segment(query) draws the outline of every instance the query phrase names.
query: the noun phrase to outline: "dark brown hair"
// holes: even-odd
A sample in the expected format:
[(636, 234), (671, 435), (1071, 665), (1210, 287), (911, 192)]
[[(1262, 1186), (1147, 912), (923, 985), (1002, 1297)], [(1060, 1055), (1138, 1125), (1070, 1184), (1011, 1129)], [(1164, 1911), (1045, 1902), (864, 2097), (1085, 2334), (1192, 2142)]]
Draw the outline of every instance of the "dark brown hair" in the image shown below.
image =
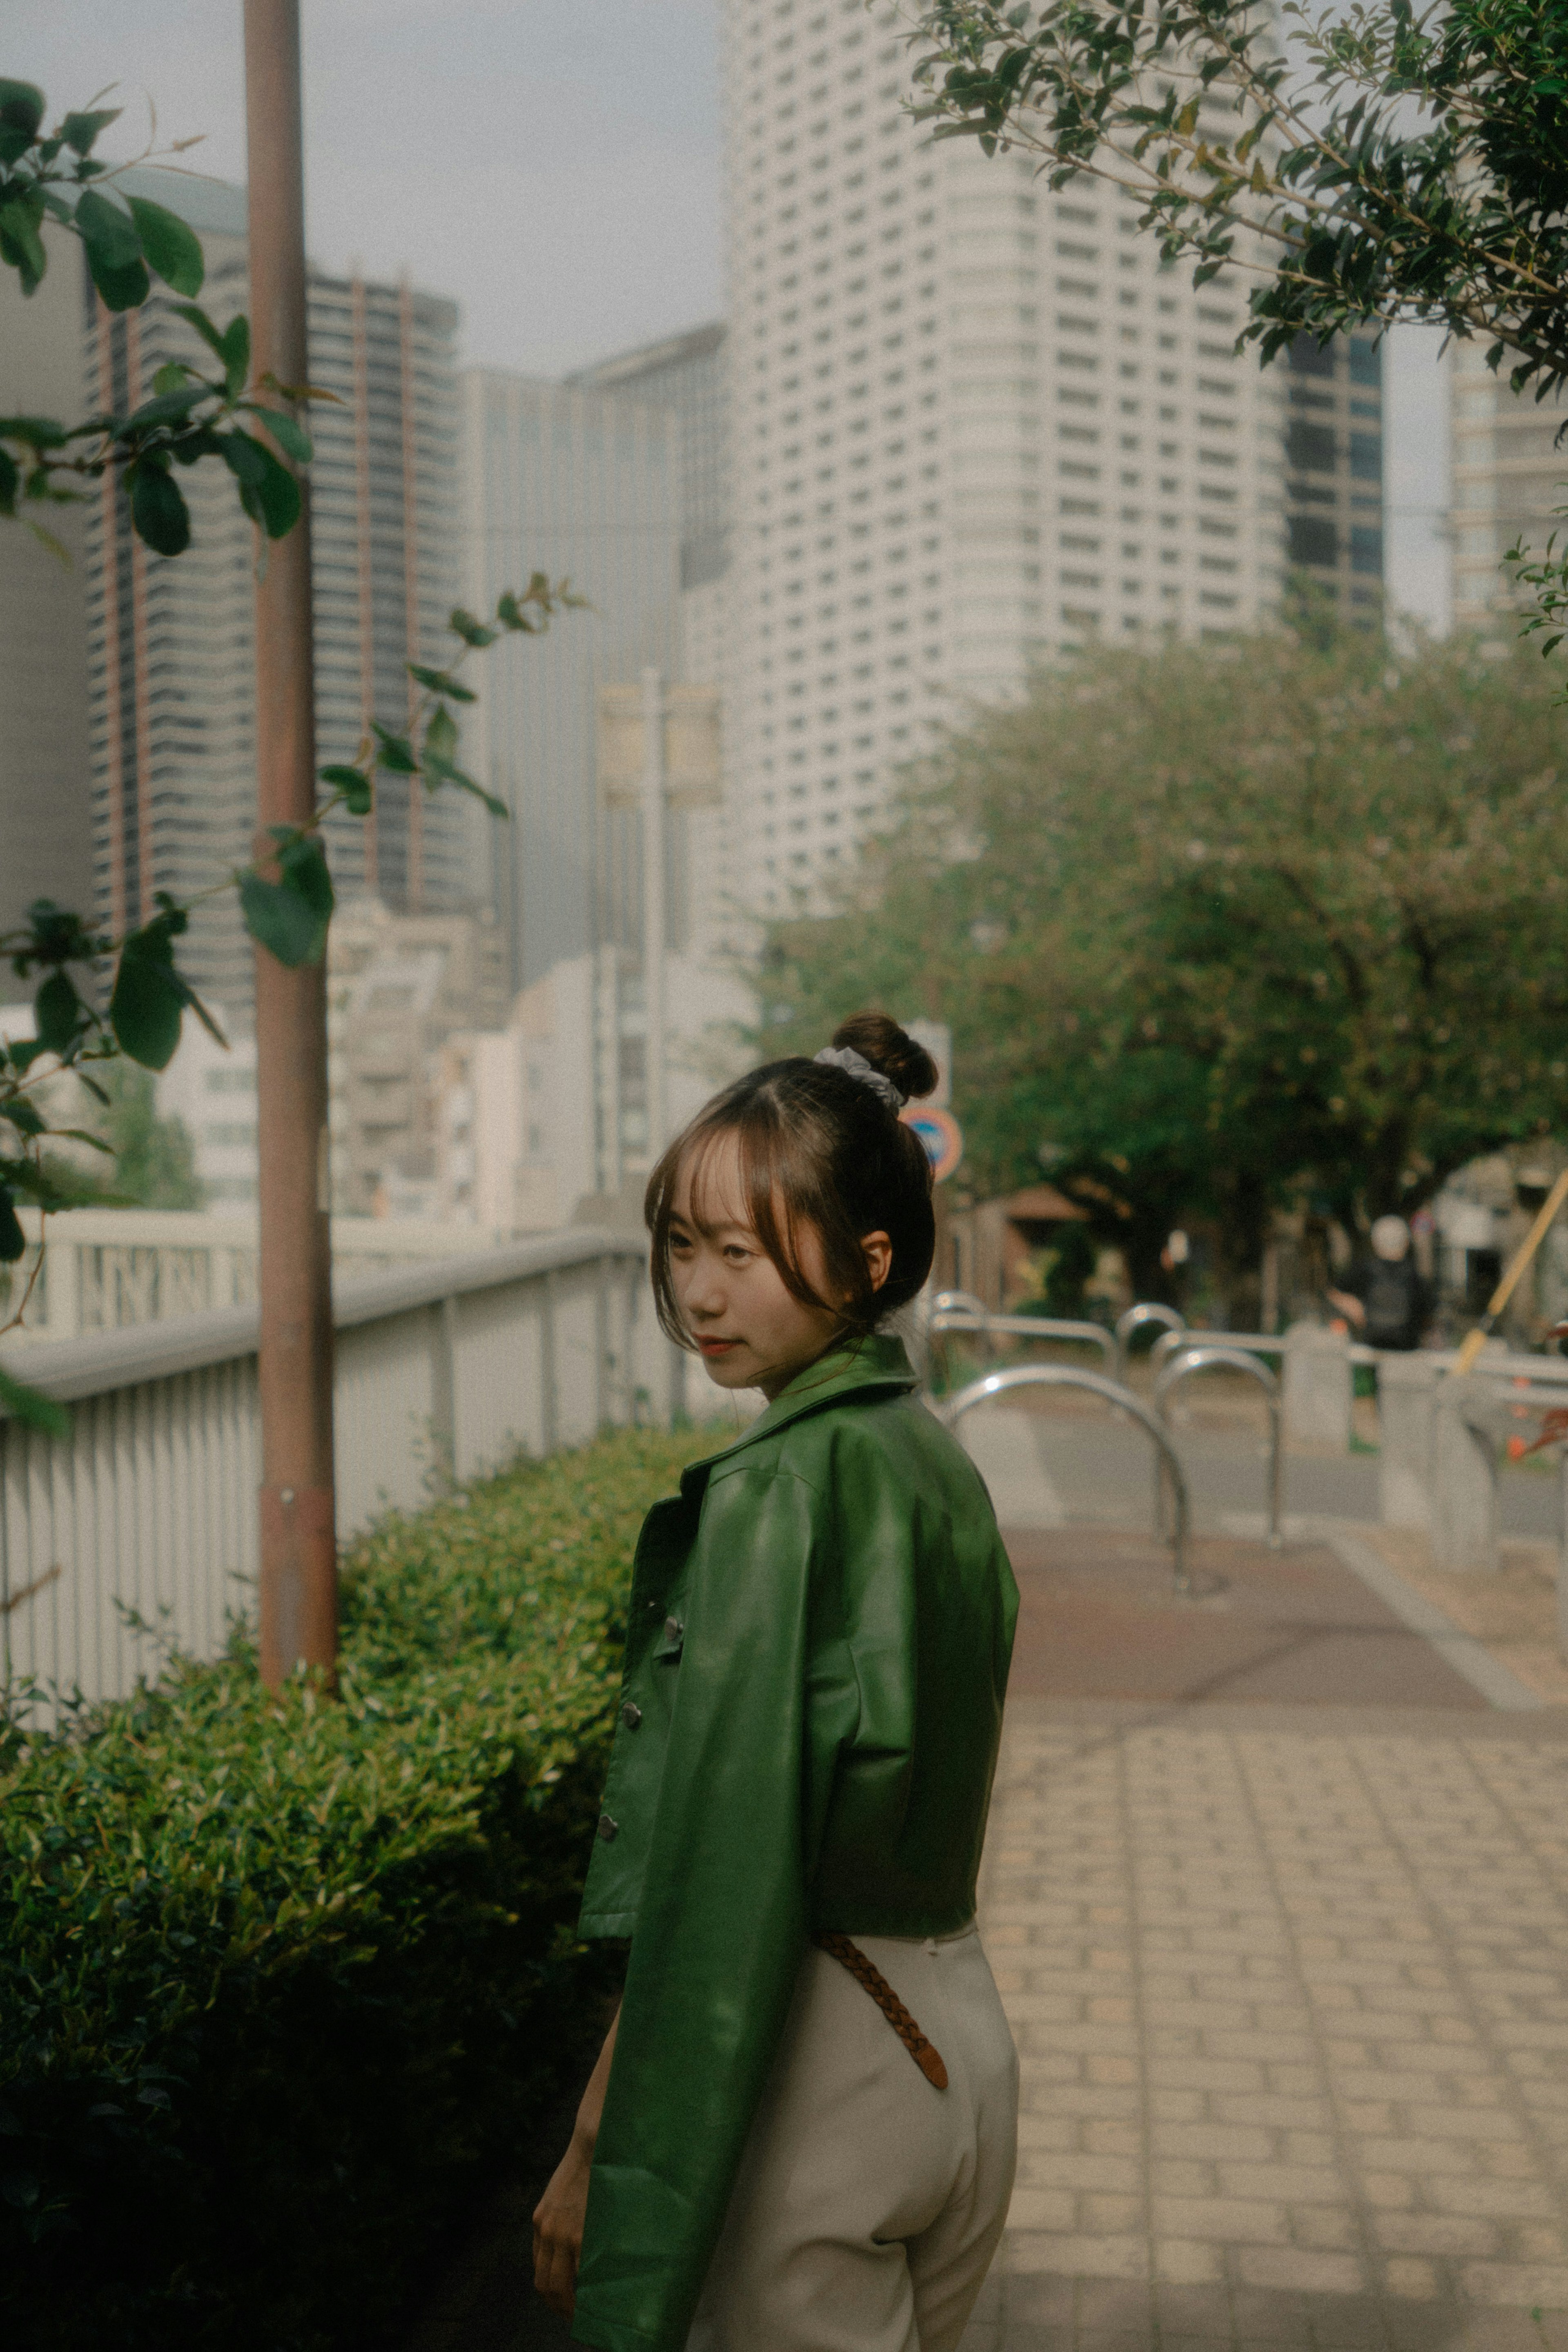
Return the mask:
[[(917, 1294), (929, 1273), (935, 1244), (931, 1165), (920, 1139), (882, 1092), (840, 1066), (791, 1056), (756, 1068), (715, 1097), (667, 1149), (650, 1176), (643, 1211), (652, 1240), (652, 1278), (660, 1325), (679, 1345), (692, 1345), (674, 1300), (670, 1270), (670, 1226), (679, 1171), (689, 1162), (695, 1192), (702, 1160), (720, 1135), (737, 1135), (745, 1212), (791, 1296), (838, 1314), (843, 1332), (860, 1337)], [(924, 1048), (884, 1013), (855, 1013), (835, 1030), (832, 1044), (854, 1050), (907, 1099), (929, 1094), (938, 1082), (936, 1066)], [(800, 1259), (799, 1235), (814, 1227), (822, 1245), (829, 1297), (821, 1297), (807, 1279)], [(881, 1230), (889, 1234), (893, 1256), (886, 1282), (873, 1288), (861, 1243), (864, 1235)]]

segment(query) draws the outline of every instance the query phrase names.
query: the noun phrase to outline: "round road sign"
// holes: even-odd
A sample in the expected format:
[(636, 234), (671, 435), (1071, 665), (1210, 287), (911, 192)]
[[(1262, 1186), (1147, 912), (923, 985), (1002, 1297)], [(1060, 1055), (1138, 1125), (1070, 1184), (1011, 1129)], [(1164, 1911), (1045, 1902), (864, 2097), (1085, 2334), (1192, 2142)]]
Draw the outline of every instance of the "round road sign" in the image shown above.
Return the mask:
[(958, 1122), (947, 1109), (918, 1104), (907, 1107), (900, 1112), (901, 1121), (915, 1130), (931, 1161), (934, 1180), (940, 1182), (951, 1175), (960, 1164), (963, 1154), (963, 1136)]

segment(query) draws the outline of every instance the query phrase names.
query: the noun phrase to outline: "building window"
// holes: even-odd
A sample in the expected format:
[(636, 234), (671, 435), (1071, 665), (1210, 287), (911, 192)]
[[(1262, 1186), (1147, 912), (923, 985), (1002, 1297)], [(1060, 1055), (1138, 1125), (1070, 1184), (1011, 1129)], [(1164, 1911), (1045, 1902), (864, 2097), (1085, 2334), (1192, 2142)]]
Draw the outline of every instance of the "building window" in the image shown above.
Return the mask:
[(1292, 515), (1290, 519), (1289, 539), (1291, 562), (1294, 564), (1333, 568), (1337, 560), (1338, 536), (1334, 523), (1330, 517), (1314, 515)]
[(1309, 423), (1299, 417), (1291, 416), (1287, 441), (1288, 462), (1293, 468), (1331, 473), (1335, 465), (1335, 437), (1333, 426)]
[(1383, 566), (1383, 535), (1380, 526), (1354, 525), (1351, 533), (1351, 558), (1353, 572), (1381, 576)]

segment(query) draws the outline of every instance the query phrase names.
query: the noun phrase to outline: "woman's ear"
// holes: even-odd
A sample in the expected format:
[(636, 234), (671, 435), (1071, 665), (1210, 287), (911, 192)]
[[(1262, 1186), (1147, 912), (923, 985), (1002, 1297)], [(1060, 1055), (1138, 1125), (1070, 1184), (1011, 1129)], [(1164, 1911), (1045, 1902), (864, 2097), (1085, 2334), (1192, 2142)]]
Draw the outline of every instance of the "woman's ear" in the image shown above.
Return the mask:
[(879, 1230), (862, 1237), (861, 1245), (865, 1256), (870, 1281), (873, 1290), (880, 1290), (888, 1279), (893, 1265), (893, 1248), (889, 1235)]

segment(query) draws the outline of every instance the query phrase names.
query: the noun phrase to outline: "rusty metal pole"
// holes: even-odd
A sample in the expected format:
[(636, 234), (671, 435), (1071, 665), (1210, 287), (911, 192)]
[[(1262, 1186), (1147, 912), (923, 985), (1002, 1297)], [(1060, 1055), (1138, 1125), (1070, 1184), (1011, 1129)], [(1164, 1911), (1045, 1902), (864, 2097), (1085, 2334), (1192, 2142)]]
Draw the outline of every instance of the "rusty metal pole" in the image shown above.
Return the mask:
[[(258, 945), (256, 950), (260, 1239), (260, 1656), (263, 1679), (277, 1688), (301, 1662), (331, 1678), (337, 1643), (325, 961), (288, 970)], [(250, 309), (254, 369), (289, 384), (308, 381), (298, 0), (245, 0)], [(292, 533), (264, 548), (266, 570), (256, 593), (257, 858), (269, 848), (266, 826), (308, 823), (316, 802), (308, 489), (304, 514)]]

